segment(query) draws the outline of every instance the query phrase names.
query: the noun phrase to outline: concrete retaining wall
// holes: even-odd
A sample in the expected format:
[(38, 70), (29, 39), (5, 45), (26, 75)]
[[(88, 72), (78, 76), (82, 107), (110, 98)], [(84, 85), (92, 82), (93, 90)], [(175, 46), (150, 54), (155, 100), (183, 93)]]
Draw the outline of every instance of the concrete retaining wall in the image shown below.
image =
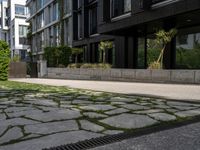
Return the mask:
[(59, 68), (48, 68), (47, 78), (69, 79), (86, 80), (95, 80), (116, 81), (127, 81), (131, 82), (132, 81), (145, 82), (166, 83), (183, 83), (200, 84), (200, 70), (157, 70), (143, 69), (139, 70), (135, 69), (79, 69)]
[(25, 62), (11, 62), (9, 65), (9, 78), (25, 78), (27, 74), (27, 67)]

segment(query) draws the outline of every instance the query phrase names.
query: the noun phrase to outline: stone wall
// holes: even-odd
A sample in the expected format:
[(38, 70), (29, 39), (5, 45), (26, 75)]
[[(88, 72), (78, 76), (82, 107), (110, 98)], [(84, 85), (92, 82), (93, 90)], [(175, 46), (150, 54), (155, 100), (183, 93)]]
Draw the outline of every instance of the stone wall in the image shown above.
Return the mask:
[(48, 78), (67, 79), (88, 80), (96, 80), (111, 81), (115, 81), (144, 82), (167, 83), (183, 83), (200, 84), (200, 70), (160, 70), (140, 69), (79, 69), (59, 68), (48, 68), (47, 75)]
[(25, 62), (11, 62), (9, 65), (9, 78), (25, 78), (27, 74), (27, 67)]

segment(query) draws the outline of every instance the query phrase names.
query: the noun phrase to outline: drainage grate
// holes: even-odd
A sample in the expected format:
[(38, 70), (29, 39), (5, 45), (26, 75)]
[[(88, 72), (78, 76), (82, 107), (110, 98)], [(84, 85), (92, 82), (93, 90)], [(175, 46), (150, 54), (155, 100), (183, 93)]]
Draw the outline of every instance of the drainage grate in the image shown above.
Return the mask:
[(113, 135), (104, 136), (104, 137), (95, 138), (88, 140), (83, 141), (72, 144), (64, 145), (60, 146), (47, 149), (42, 149), (45, 150), (83, 150), (96, 147), (102, 145), (110, 144), (111, 143), (120, 141), (126, 139), (131, 138), (133, 135), (134, 134), (122, 133), (121, 134)]
[(109, 135), (101, 137), (91, 139), (75, 143), (64, 145), (56, 147), (48, 148), (42, 150), (84, 150), (101, 146), (108, 144), (114, 143), (115, 142), (119, 142), (123, 140), (132, 138), (140, 136), (147, 134), (158, 132), (164, 130), (166, 130), (179, 127), (193, 123), (200, 122), (200, 116), (198, 116), (183, 122), (176, 122), (169, 124), (164, 124), (147, 128), (143, 129), (139, 129), (137, 130), (132, 132), (128, 132), (114, 135)]

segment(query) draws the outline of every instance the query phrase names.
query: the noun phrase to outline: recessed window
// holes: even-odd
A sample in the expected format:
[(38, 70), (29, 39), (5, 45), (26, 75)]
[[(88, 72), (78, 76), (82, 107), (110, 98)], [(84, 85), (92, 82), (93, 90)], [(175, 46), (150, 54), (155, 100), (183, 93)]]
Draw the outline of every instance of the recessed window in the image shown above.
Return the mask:
[(26, 15), (25, 12), (25, 6), (21, 5), (17, 5), (16, 3), (15, 8), (15, 14), (20, 15)]
[(97, 6), (96, 5), (90, 9), (89, 14), (89, 20), (90, 24), (89, 22), (90, 28), (89, 26), (90, 30), (90, 35), (98, 33), (97, 32)]
[(131, 0), (111, 0), (111, 15), (112, 17), (116, 17), (122, 15), (126, 13), (131, 12)]

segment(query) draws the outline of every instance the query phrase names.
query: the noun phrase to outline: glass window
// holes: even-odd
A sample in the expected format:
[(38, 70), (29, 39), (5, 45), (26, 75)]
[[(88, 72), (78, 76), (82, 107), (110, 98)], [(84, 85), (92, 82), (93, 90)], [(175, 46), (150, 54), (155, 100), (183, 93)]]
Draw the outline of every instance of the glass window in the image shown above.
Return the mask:
[(60, 19), (59, 18), (59, 7), (58, 3), (54, 3), (53, 8), (53, 21)]
[(81, 39), (82, 37), (82, 14), (80, 13), (78, 13), (78, 39)]
[(97, 33), (97, 8), (95, 5), (94, 7), (90, 9), (89, 17), (90, 16), (89, 18), (90, 24), (90, 35), (93, 34)]
[(153, 62), (158, 60), (160, 53), (163, 47), (163, 46), (162, 44), (158, 44), (156, 40), (155, 41), (155, 36), (150, 36), (148, 37), (147, 38), (147, 65), (148, 65), (147, 67)]
[(113, 0), (111, 1), (111, 5), (112, 9), (111, 7), (112, 12), (111, 16), (114, 17), (116, 17), (122, 15), (131, 11), (131, 0)]
[(179, 35), (177, 36), (176, 45), (176, 68), (183, 69), (200, 69), (200, 33), (195, 33), (193, 34), (187, 34)]
[(138, 51), (137, 64), (137, 68), (142, 69), (146, 67), (145, 64), (145, 38), (138, 38)]
[(23, 25), (19, 25), (19, 37), (27, 37), (28, 27)]
[(25, 6), (21, 5), (17, 5), (16, 3), (15, 8), (15, 14), (22, 15), (26, 15), (25, 12)]

